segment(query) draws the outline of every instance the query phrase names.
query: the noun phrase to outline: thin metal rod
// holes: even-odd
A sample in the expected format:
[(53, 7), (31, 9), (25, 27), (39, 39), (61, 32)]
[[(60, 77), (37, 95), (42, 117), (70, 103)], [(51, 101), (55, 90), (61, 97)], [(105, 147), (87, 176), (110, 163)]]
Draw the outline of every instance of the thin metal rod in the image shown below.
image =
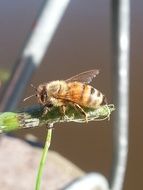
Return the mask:
[(111, 177), (110, 185), (112, 190), (122, 190), (125, 176), (127, 162), (128, 148), (128, 129), (129, 121), (128, 123), (129, 113), (129, 71), (130, 39), (130, 0), (112, 0), (112, 26), (113, 26), (112, 30), (113, 56), (113, 76), (114, 74), (113, 83), (113, 87), (114, 91), (113, 96), (113, 100), (116, 107), (116, 111), (114, 116), (113, 127), (113, 161)]
[(0, 107), (0, 111), (13, 110), (11, 109), (15, 108), (20, 98), (23, 91), (33, 72), (41, 62), (48, 48), (56, 30), (68, 5), (70, 1), (71, 0), (46, 0), (40, 15), (30, 36), (24, 48), (21, 56), (14, 68), (11, 75), (10, 79), (7, 85), (2, 94)]

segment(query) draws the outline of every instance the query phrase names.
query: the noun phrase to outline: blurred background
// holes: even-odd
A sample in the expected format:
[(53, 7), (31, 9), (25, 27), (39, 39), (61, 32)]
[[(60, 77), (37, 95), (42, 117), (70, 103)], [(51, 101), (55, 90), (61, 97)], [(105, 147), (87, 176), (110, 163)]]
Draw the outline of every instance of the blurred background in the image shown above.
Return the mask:
[[(87, 0), (72, 0), (68, 7), (45, 56), (43, 62), (33, 75), (27, 86), (20, 103), (18, 109), (22, 107), (31, 105), (37, 103), (35, 98), (23, 103), (23, 99), (33, 93), (33, 90), (30, 86), (31, 83), (36, 86), (43, 82), (59, 79), (65, 79), (81, 72), (92, 69), (100, 69), (100, 75), (92, 82), (93, 86), (105, 94), (109, 103), (112, 103), (112, 76), (113, 74), (111, 66), (112, 55), (111, 42), (111, 1), (107, 0)], [(87, 172), (96, 171), (101, 173), (109, 178), (111, 169), (112, 157), (112, 114), (110, 121), (91, 122), (87, 124), (68, 123), (62, 124), (56, 124), (51, 145), (51, 149), (56, 151), (70, 160), (78, 166)], [(141, 83), (142, 79), (143, 59), (142, 48), (143, 50), (143, 13), (142, 9), (143, 5), (143, 1), (131, 1), (131, 54), (130, 58), (131, 62), (130, 75), (130, 103), (129, 148), (128, 163), (124, 186), (125, 190), (141, 189), (143, 182), (142, 178), (143, 172), (142, 164), (143, 156), (142, 150), (143, 142), (143, 132), (142, 128), (143, 122), (141, 118), (142, 112), (142, 102), (143, 92)], [(43, 4), (43, 0), (27, 0), (23, 1), (13, 0), (0, 0), (0, 69), (4, 69), (10, 72), (19, 56), (27, 38)], [(30, 132), (38, 137), (40, 142), (44, 143), (46, 135), (46, 130), (44, 127), (35, 129), (21, 130), (14, 133), (17, 137), (24, 137), (25, 134)]]

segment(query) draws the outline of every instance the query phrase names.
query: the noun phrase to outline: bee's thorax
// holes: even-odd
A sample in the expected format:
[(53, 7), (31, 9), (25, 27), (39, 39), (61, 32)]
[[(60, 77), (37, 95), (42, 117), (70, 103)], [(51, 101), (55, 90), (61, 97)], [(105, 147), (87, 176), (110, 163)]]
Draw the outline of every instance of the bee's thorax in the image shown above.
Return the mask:
[(47, 95), (50, 97), (55, 97), (60, 93), (65, 90), (66, 86), (67, 86), (66, 83), (67, 82), (56, 80), (58, 81), (53, 81), (49, 83), (46, 85)]

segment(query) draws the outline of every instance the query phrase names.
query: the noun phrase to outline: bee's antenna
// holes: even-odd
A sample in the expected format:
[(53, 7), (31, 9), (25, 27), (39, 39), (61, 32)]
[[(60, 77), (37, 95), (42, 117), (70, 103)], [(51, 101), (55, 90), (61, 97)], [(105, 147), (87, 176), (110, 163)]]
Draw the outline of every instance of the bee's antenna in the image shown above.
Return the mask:
[[(27, 97), (24, 99), (23, 100), (23, 101), (27, 101), (25, 100), (32, 98), (30, 97), (36, 96), (36, 94), (32, 94), (34, 95), (31, 95)], [(32, 84), (31, 83), (31, 87), (35, 89), (36, 92), (37, 90), (37, 88)]]
[(37, 88), (32, 84), (30, 84), (32, 88), (34, 88), (37, 92)]
[(24, 99), (23, 100), (23, 101), (27, 101), (26, 100), (31, 98), (32, 97), (37, 95), (34, 94), (32, 95), (31, 95), (27, 97)]

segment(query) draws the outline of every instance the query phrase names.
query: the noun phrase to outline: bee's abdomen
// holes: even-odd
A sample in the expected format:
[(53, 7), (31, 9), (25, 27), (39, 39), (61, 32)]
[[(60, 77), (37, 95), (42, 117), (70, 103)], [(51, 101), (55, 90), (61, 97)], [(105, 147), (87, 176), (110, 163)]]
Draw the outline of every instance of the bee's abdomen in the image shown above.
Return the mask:
[(68, 90), (66, 94), (66, 98), (75, 102), (79, 104), (80, 99), (81, 101), (83, 89), (83, 84), (78, 82), (70, 82), (72, 83), (68, 83)]
[(72, 83), (68, 84), (69, 89), (67, 95), (68, 99), (73, 101), (78, 104), (85, 107), (94, 108), (98, 107), (103, 101), (103, 95), (102, 93), (91, 86), (89, 85), (77, 82)]
[(83, 84), (82, 85), (82, 90), (80, 100), (81, 104), (83, 104), (83, 106), (87, 106), (89, 104), (89, 100), (91, 91), (91, 87), (89, 85)]
[(103, 100), (103, 96), (104, 97), (102, 93), (96, 89), (92, 87), (91, 87), (90, 91), (90, 95), (88, 101), (88, 107), (92, 107), (95, 108), (102, 104)]
[(93, 86), (83, 84), (83, 90), (81, 98), (81, 102), (83, 106), (91, 108), (95, 108), (99, 106), (103, 101), (103, 94), (99, 91), (92, 87)]

